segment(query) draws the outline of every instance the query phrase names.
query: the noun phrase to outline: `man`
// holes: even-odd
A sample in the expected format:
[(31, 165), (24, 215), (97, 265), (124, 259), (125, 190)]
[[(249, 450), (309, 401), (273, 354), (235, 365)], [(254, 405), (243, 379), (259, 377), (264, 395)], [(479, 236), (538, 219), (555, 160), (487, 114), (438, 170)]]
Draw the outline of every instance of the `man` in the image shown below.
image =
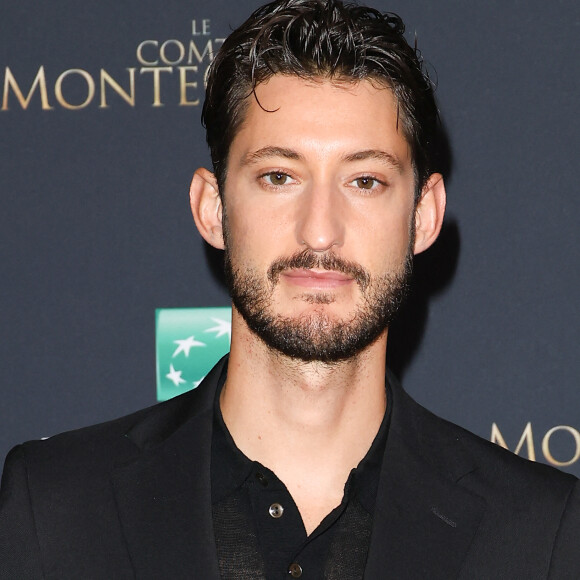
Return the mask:
[(409, 398), (385, 368), (388, 326), (405, 292), (413, 255), (426, 250), (438, 237), (445, 206), (445, 185), (434, 164), (438, 109), (416, 53), (405, 43), (401, 20), (363, 7), (343, 6), (338, 0), (283, 0), (263, 7), (227, 39), (212, 65), (203, 114), (215, 172), (199, 168), (191, 184), (191, 206), (197, 227), (207, 243), (225, 250), (226, 275), (233, 301), (231, 354), (217, 365), (198, 389), (168, 402), (109, 423), (20, 446), (10, 453), (3, 478), (0, 519), (0, 577), (5, 578), (280, 578), (383, 579), (580, 578), (580, 559), (574, 550), (580, 537), (580, 488), (574, 477), (525, 461), (430, 414)]

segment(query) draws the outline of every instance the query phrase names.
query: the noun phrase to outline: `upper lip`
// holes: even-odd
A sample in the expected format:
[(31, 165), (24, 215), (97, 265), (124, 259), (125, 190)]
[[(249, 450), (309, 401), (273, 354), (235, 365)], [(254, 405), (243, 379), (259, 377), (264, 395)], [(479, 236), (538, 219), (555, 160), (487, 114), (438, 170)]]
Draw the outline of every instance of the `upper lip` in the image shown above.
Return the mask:
[(291, 269), (284, 272), (284, 275), (291, 277), (303, 277), (328, 280), (339, 280), (343, 281), (352, 279), (351, 276), (335, 270), (325, 270), (303, 269)]

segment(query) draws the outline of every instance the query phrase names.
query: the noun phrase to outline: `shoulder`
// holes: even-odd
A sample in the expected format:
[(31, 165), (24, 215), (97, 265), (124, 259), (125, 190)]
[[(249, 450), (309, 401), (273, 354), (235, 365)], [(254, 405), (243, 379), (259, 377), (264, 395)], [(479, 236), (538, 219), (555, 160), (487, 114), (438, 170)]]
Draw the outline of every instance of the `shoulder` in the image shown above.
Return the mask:
[(67, 467), (84, 473), (97, 471), (100, 466), (121, 460), (125, 457), (130, 458), (137, 450), (126, 435), (133, 427), (149, 417), (157, 415), (160, 411), (160, 404), (116, 419), (90, 426), (65, 432), (40, 440), (31, 440), (16, 446), (6, 458), (5, 473), (14, 463), (24, 463), (28, 470), (40, 471), (47, 475), (51, 473), (55, 474), (60, 470), (68, 471)]
[[(485, 550), (471, 552), (468, 562), (476, 570), (497, 566), (487, 561), (491, 554), (499, 562), (505, 561), (518, 562), (515, 569), (524, 571), (526, 564), (541, 577), (539, 570), (547, 570), (548, 578), (580, 578), (580, 560), (577, 554), (577, 544), (580, 531), (580, 482), (576, 477), (550, 466), (528, 460), (442, 419), (438, 419), (439, 427), (452, 433), (464, 451), (472, 458), (473, 468), (457, 478), (457, 484), (485, 501), (485, 509), (479, 526), (477, 538), (478, 545), (486, 545)], [(497, 577), (501, 577), (499, 569)]]
[(434, 414), (420, 405), (395, 384), (393, 391), (395, 400), (394, 429), (399, 431), (399, 437), (418, 453), (436, 470), (480, 496), (485, 497), (487, 502), (509, 509), (528, 509), (530, 500), (549, 509), (554, 509), (565, 504), (573, 488), (578, 482), (577, 478), (552, 467), (522, 458), (496, 444), (482, 438), (461, 427)]
[(531, 492), (535, 489), (557, 493), (561, 490), (566, 494), (578, 480), (571, 474), (563, 472), (556, 468), (524, 458), (449, 421), (433, 415), (432, 423), (436, 429), (447, 431), (451, 437), (474, 462), (474, 473), (478, 473), (481, 480), (503, 492), (510, 488), (519, 493)]
[(11, 477), (9, 473), (25, 473), (29, 486), (41, 481), (44, 489), (50, 484), (56, 486), (94, 485), (99, 479), (105, 477), (114, 467), (131, 461), (145, 450), (159, 445), (180, 429), (182, 425), (202, 414), (211, 410), (216, 381), (208, 381), (194, 390), (169, 400), (110, 421), (58, 434), (43, 440), (28, 441), (15, 447), (7, 456), (3, 476), (4, 481)]
[(212, 414), (215, 391), (220, 378), (227, 367), (227, 360), (225, 356), (212, 370), (198, 388), (174, 398), (113, 420), (56, 435), (44, 440), (30, 441), (16, 447), (9, 455), (6, 462), (6, 470), (15, 462), (24, 461), (29, 470), (41, 470), (45, 475), (74, 470), (86, 476), (96, 474), (108, 466), (129, 461), (142, 451), (159, 445), (181, 429), (183, 425), (202, 415)]
[[(163, 489), (170, 489), (174, 482), (192, 489), (195, 484), (203, 491), (208, 471), (213, 403), (217, 381), (209, 378), (194, 391), (118, 419), (57, 435), (41, 441), (31, 441), (15, 447), (7, 457), (0, 489), (0, 570), (28, 570), (26, 577), (41, 577), (41, 562), (55, 570), (75, 570), (55, 574), (59, 577), (84, 577), (90, 566), (103, 571), (99, 577), (114, 577), (118, 566), (127, 567), (120, 509), (141, 513), (146, 499), (155, 508), (156, 495), (147, 484), (156, 485), (163, 480)], [(186, 465), (190, 476), (178, 482)], [(83, 555), (82, 559), (67, 557), (74, 553)], [(63, 545), (68, 549), (63, 557)]]
[[(415, 465), (414, 473), (420, 478), (423, 494), (435, 507), (439, 500), (457, 519), (470, 512), (470, 505), (476, 515), (474, 525), (475, 532), (472, 547), (464, 564), (465, 577), (505, 577), (506, 567), (518, 571), (527, 570), (536, 577), (580, 578), (580, 561), (577, 556), (577, 541), (580, 530), (580, 484), (577, 478), (554, 468), (527, 460), (450, 422), (435, 415), (418, 404), (398, 387), (394, 387), (393, 397), (392, 435), (400, 448), (405, 451), (399, 463)], [(444, 497), (434, 497), (436, 489), (445, 489)]]

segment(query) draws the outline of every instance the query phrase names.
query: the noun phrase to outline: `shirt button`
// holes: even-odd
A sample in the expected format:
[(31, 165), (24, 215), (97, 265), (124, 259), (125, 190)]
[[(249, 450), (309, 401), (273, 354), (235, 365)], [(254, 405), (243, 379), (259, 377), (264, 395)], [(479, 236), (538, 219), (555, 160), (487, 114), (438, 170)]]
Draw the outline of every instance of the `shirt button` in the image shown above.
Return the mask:
[(268, 481), (265, 475), (261, 472), (256, 472), (255, 476), (256, 478), (262, 486), (267, 487), (268, 485)]
[(283, 506), (281, 504), (277, 503), (273, 503), (269, 508), (269, 512), (270, 516), (276, 519), (282, 517), (284, 510)]
[(301, 566), (297, 563), (293, 563), (289, 566), (288, 571), (289, 573), (292, 578), (298, 578), (302, 576), (302, 570)]

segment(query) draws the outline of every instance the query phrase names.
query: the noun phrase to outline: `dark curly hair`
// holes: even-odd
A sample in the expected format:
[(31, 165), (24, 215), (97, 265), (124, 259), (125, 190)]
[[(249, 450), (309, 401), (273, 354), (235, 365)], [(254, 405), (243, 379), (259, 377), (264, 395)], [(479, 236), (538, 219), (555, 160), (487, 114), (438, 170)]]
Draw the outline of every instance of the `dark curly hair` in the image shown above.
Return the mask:
[(418, 196), (429, 175), (433, 172), (435, 139), (439, 129), (439, 119), (431, 81), (425, 72), (419, 52), (408, 44), (404, 37), (404, 25), (400, 17), (392, 13), (382, 13), (372, 8), (345, 3), (340, 0), (276, 0), (258, 9), (238, 28), (229, 35), (210, 66), (202, 115), (213, 165), (220, 192), (224, 191), (229, 148), (244, 119), (249, 100), (256, 86), (276, 74), (294, 75), (305, 78), (320, 77), (339, 80), (370, 80), (391, 89), (397, 101), (398, 113), (404, 135), (411, 148)]

